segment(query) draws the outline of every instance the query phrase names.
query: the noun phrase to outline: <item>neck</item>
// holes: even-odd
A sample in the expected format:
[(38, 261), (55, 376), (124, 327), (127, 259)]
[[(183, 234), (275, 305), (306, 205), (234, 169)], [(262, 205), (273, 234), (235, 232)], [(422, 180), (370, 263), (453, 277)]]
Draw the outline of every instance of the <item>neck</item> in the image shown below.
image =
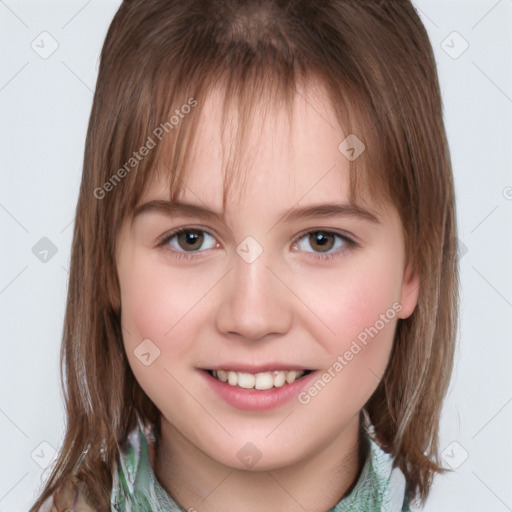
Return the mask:
[(159, 482), (184, 510), (196, 510), (202, 512), (213, 512), (221, 510), (228, 512), (259, 512), (263, 510), (294, 512), (324, 512), (333, 507), (352, 490), (361, 472), (367, 453), (367, 445), (363, 441), (358, 415), (332, 442), (322, 447), (309, 458), (288, 466), (267, 471), (241, 470), (221, 464), (193, 445), (162, 417), (160, 427), (161, 433), (154, 456), (154, 471)]

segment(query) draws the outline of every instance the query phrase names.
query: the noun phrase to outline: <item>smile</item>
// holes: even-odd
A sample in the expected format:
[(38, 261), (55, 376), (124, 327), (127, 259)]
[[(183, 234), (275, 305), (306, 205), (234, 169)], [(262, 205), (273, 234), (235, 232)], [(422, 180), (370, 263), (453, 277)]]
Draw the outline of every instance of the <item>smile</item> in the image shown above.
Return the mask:
[(208, 370), (208, 373), (218, 380), (224, 383), (245, 389), (268, 390), (274, 388), (279, 388), (290, 384), (311, 372), (308, 370), (289, 370), (278, 370), (255, 373), (238, 372), (231, 370), (220, 370)]

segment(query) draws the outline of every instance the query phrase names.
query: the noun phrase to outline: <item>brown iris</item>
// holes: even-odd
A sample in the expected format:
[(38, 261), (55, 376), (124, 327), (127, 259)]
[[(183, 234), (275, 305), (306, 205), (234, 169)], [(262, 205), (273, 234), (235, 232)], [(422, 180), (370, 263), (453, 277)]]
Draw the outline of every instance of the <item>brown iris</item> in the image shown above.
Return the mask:
[(182, 249), (192, 250), (200, 248), (204, 240), (204, 233), (200, 230), (185, 230), (178, 233), (177, 234), (178, 243)]
[[(311, 245), (315, 250), (315, 243), (319, 248), (319, 252), (327, 252), (333, 247), (334, 243), (334, 237), (332, 234), (322, 231), (316, 231), (309, 234), (309, 240)], [(332, 240), (329, 243), (329, 237)]]

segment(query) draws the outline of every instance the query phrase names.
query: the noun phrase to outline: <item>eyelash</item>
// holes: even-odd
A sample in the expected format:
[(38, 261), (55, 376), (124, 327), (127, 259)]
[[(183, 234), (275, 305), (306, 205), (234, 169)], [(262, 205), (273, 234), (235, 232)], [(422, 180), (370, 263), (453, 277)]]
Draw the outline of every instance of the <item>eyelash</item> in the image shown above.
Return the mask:
[[(328, 235), (333, 235), (341, 239), (346, 246), (333, 253), (329, 254), (313, 253), (314, 258), (321, 261), (328, 261), (340, 257), (347, 251), (354, 248), (359, 247), (359, 244), (347, 236), (337, 232), (321, 229), (313, 229), (300, 234), (294, 239), (293, 244), (295, 244), (309, 234), (316, 233), (322, 233)], [(215, 238), (210, 232), (202, 228), (190, 227), (184, 227), (175, 229), (161, 236), (156, 242), (156, 246), (164, 249), (171, 239), (182, 233), (190, 231), (200, 231), (206, 233), (213, 238)], [(172, 253), (172, 257), (180, 260), (185, 259), (189, 261), (198, 257), (198, 255), (206, 251), (194, 251), (186, 252), (177, 251), (173, 249), (168, 250)]]

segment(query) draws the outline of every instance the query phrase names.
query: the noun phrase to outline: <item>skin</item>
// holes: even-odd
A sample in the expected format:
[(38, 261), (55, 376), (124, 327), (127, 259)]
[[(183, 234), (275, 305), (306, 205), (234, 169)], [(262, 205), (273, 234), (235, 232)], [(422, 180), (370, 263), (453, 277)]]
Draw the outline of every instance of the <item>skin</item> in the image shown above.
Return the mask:
[[(224, 223), (210, 219), (175, 217), (159, 212), (147, 212), (123, 223), (116, 248), (126, 354), (136, 379), (161, 412), (162, 440), (152, 460), (158, 480), (184, 509), (194, 508), (200, 512), (281, 510), (322, 512), (334, 506), (354, 483), (361, 469), (357, 461), (359, 412), (375, 390), (388, 363), (397, 321), (412, 314), (418, 299), (419, 278), (406, 264), (401, 222), (394, 206), (365, 205), (377, 215), (378, 223), (350, 215), (283, 222), (281, 211), (324, 202), (348, 203), (348, 160), (337, 148), (346, 135), (339, 126), (324, 91), (311, 89), (296, 97), (292, 128), (284, 111), (272, 110), (265, 120), (258, 113), (254, 119), (253, 146), (243, 164), (247, 170), (247, 188), (229, 197)], [(282, 406), (263, 412), (240, 411), (223, 401), (206, 384), (198, 370), (231, 361), (255, 364), (279, 361), (318, 370), (319, 375), (328, 370), (364, 329), (372, 326), (396, 302), (402, 308), (324, 388), (305, 405), (294, 399)], [(222, 203), (222, 150), (228, 148), (231, 131), (224, 132), (219, 128), (220, 96), (213, 91), (202, 113), (208, 121), (202, 124), (181, 200), (220, 212)], [(155, 245), (160, 236), (177, 227), (201, 228), (204, 237), (189, 260), (174, 257), (188, 252), (186, 244), (177, 237), (161, 247)], [(249, 264), (235, 250), (248, 235), (256, 239), (264, 252)], [(134, 353), (143, 339), (151, 339), (161, 353), (148, 367), (141, 363)], [(332, 234), (324, 248), (305, 235), (315, 229), (348, 235), (360, 245), (353, 248)], [(164, 173), (148, 187), (139, 203), (169, 197)], [(261, 453), (261, 459), (249, 469), (236, 453), (250, 441)], [(339, 255), (326, 261), (317, 258), (325, 252)]]

